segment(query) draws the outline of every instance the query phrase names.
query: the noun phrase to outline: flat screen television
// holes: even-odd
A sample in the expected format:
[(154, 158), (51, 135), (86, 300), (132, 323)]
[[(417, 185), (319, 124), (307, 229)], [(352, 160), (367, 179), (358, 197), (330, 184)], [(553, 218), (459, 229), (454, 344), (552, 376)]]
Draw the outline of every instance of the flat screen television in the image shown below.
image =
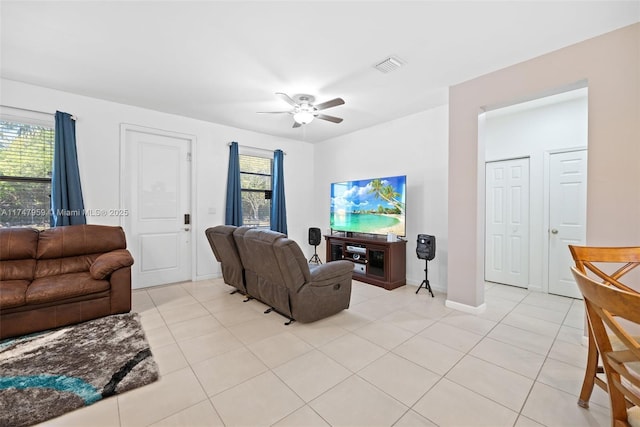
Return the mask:
[(399, 236), (406, 236), (406, 176), (394, 176), (377, 178), (331, 183), (330, 224), (332, 231), (337, 231), (368, 234), (385, 235), (389, 233), (393, 233)]

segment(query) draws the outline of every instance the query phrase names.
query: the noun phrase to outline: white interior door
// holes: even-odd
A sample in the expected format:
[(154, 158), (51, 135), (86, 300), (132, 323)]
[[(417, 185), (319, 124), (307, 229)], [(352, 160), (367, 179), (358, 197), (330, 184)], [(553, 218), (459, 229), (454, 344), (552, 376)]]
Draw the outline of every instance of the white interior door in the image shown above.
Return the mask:
[(579, 245), (584, 245), (586, 241), (586, 205), (587, 183), (587, 150), (550, 154), (549, 172), (549, 293), (581, 299), (581, 295), (569, 269), (574, 263), (568, 248), (568, 244)]
[(191, 233), (190, 218), (185, 217), (190, 214), (191, 174), (191, 164), (190, 160), (191, 140), (157, 130), (125, 127), (123, 131), (123, 159), (124, 165), (122, 177), (123, 200), (129, 212), (125, 225), (129, 247), (135, 260), (132, 272), (132, 280), (134, 288), (191, 280)]
[(485, 280), (520, 287), (528, 287), (529, 281), (529, 158), (523, 158), (494, 162), (487, 162), (486, 167), (486, 179)]

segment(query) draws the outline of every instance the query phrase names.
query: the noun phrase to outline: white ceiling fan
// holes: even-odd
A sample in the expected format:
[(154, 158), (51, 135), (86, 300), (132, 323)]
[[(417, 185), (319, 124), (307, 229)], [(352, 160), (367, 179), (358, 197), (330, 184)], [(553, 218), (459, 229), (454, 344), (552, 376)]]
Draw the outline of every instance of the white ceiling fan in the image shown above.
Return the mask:
[(291, 97), (284, 93), (279, 92), (275, 94), (294, 108), (288, 111), (258, 112), (262, 114), (292, 114), (294, 120), (293, 129), (309, 123), (316, 118), (336, 123), (340, 123), (344, 120), (341, 118), (319, 113), (323, 110), (344, 104), (346, 102), (341, 98), (337, 98), (318, 104), (314, 105), (315, 97), (307, 94), (297, 94)]

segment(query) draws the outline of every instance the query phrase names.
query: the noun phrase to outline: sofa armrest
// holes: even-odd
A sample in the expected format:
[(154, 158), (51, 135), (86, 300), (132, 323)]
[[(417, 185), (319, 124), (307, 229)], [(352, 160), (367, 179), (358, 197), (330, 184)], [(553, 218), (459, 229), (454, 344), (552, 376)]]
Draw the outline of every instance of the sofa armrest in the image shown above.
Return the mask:
[(353, 264), (351, 261), (343, 260), (337, 260), (325, 264), (319, 265), (310, 269), (311, 278), (311, 282), (320, 282), (339, 277), (343, 275), (353, 273)]
[(105, 253), (97, 257), (90, 268), (90, 273), (93, 278), (97, 280), (101, 280), (108, 276), (116, 270), (122, 268), (131, 266), (134, 261), (128, 250), (124, 249), (120, 249)]

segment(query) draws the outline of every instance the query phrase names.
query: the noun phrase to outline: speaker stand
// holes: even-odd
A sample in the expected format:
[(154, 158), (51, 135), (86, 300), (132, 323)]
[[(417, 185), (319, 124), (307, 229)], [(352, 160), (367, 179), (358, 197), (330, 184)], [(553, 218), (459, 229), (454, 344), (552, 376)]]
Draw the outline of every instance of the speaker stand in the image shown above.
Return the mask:
[(322, 262), (317, 254), (317, 245), (314, 245), (314, 255), (309, 259), (308, 263), (322, 264)]
[(416, 292), (417, 295), (418, 293), (424, 284), (425, 289), (430, 293), (432, 297), (434, 297), (428, 278), (428, 260), (425, 259), (425, 270), (424, 268), (425, 274), (425, 278), (420, 285)]

